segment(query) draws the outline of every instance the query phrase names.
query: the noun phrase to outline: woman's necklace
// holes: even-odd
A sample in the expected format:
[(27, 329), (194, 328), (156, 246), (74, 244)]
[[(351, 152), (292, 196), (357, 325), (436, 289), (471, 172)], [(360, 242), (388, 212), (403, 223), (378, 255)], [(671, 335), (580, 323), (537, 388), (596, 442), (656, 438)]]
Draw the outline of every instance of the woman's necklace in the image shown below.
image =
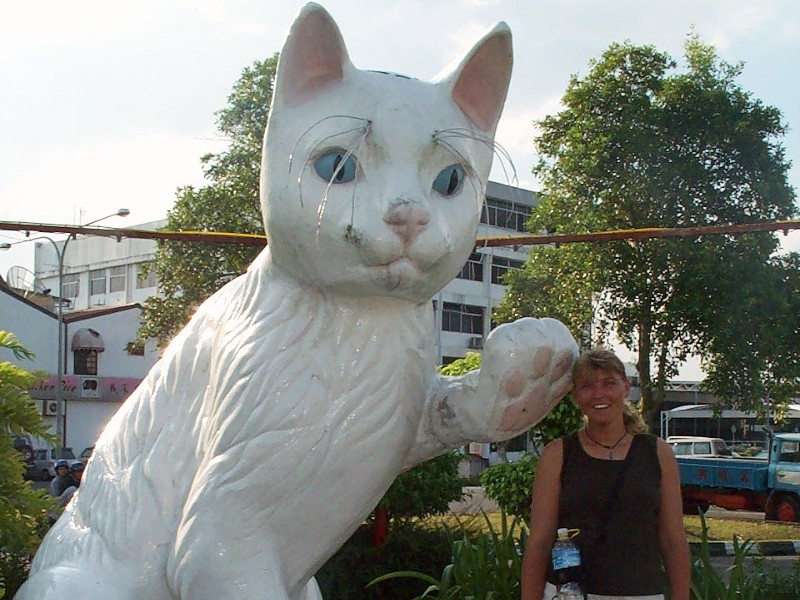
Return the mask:
[(614, 444), (608, 445), (600, 442), (591, 437), (588, 433), (587, 429), (584, 427), (584, 433), (587, 438), (588, 439), (595, 444), (601, 446), (609, 451), (608, 459), (613, 459), (613, 450), (625, 439), (628, 434), (627, 430), (623, 434)]

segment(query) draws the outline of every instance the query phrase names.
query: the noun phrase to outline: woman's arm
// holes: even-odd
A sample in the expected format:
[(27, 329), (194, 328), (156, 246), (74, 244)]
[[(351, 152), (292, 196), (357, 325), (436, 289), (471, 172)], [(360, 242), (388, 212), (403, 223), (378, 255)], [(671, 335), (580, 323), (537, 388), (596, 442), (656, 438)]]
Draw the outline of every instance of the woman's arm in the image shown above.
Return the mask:
[(553, 545), (558, 525), (561, 469), (563, 456), (563, 445), (560, 439), (546, 446), (537, 464), (533, 486), (531, 519), (529, 527), (530, 533), (523, 557), (521, 578), (522, 600), (542, 600)]
[(682, 504), (678, 466), (673, 451), (665, 441), (658, 438), (658, 456), (661, 469), (661, 502), (658, 527), (660, 545), (669, 580), (671, 600), (689, 600), (689, 593), (691, 572), (689, 548), (683, 523)]

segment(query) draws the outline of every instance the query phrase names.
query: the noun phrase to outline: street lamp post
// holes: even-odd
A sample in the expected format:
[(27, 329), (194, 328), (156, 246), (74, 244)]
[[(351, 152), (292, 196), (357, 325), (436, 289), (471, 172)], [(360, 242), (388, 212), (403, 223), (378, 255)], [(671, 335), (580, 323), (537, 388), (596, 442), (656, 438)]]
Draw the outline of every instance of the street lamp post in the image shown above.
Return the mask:
[[(62, 381), (64, 373), (65, 333), (63, 315), (63, 293), (64, 259), (68, 243), (75, 235), (68, 236), (60, 249), (57, 242), (48, 236), (38, 236), (12, 243), (0, 243), (0, 250), (6, 250), (17, 244), (40, 240), (47, 240), (52, 244), (56, 254), (58, 269), (57, 335), (58, 341), (55, 395), (56, 405), (56, 433), (57, 443), (56, 450), (57, 456), (61, 457), (61, 449), (65, 446), (62, 398)], [(130, 211), (124, 207), (115, 212), (82, 225), (88, 226), (115, 216), (125, 217), (129, 215)]]

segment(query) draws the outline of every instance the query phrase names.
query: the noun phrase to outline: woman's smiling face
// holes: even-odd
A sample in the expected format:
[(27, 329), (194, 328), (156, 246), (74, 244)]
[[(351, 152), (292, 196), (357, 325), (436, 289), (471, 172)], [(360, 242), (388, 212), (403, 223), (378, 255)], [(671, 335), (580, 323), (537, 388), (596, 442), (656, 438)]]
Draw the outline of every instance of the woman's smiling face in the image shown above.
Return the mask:
[(585, 368), (578, 373), (574, 381), (573, 396), (584, 415), (588, 417), (590, 421), (603, 422), (609, 422), (622, 415), (623, 403), (628, 397), (630, 386), (628, 381), (616, 372), (598, 368)]

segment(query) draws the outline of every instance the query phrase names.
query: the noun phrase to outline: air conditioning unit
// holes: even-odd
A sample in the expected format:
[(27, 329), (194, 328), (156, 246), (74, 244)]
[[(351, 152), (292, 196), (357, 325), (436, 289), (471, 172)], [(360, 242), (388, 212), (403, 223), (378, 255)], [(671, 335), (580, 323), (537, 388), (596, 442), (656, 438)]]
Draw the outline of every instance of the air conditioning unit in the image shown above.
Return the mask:
[(43, 400), (43, 410), (42, 412), (43, 416), (57, 416), (57, 410), (58, 406), (57, 401), (51, 400)]
[(474, 336), (469, 338), (468, 345), (469, 349), (483, 349), (484, 345), (484, 341), (482, 336)]
[(99, 383), (98, 377), (83, 377), (81, 381), (80, 393), (80, 397), (85, 398), (100, 398)]
[(476, 456), (481, 456), (483, 451), (483, 444), (476, 442), (470, 442), (468, 446), (468, 454)]

